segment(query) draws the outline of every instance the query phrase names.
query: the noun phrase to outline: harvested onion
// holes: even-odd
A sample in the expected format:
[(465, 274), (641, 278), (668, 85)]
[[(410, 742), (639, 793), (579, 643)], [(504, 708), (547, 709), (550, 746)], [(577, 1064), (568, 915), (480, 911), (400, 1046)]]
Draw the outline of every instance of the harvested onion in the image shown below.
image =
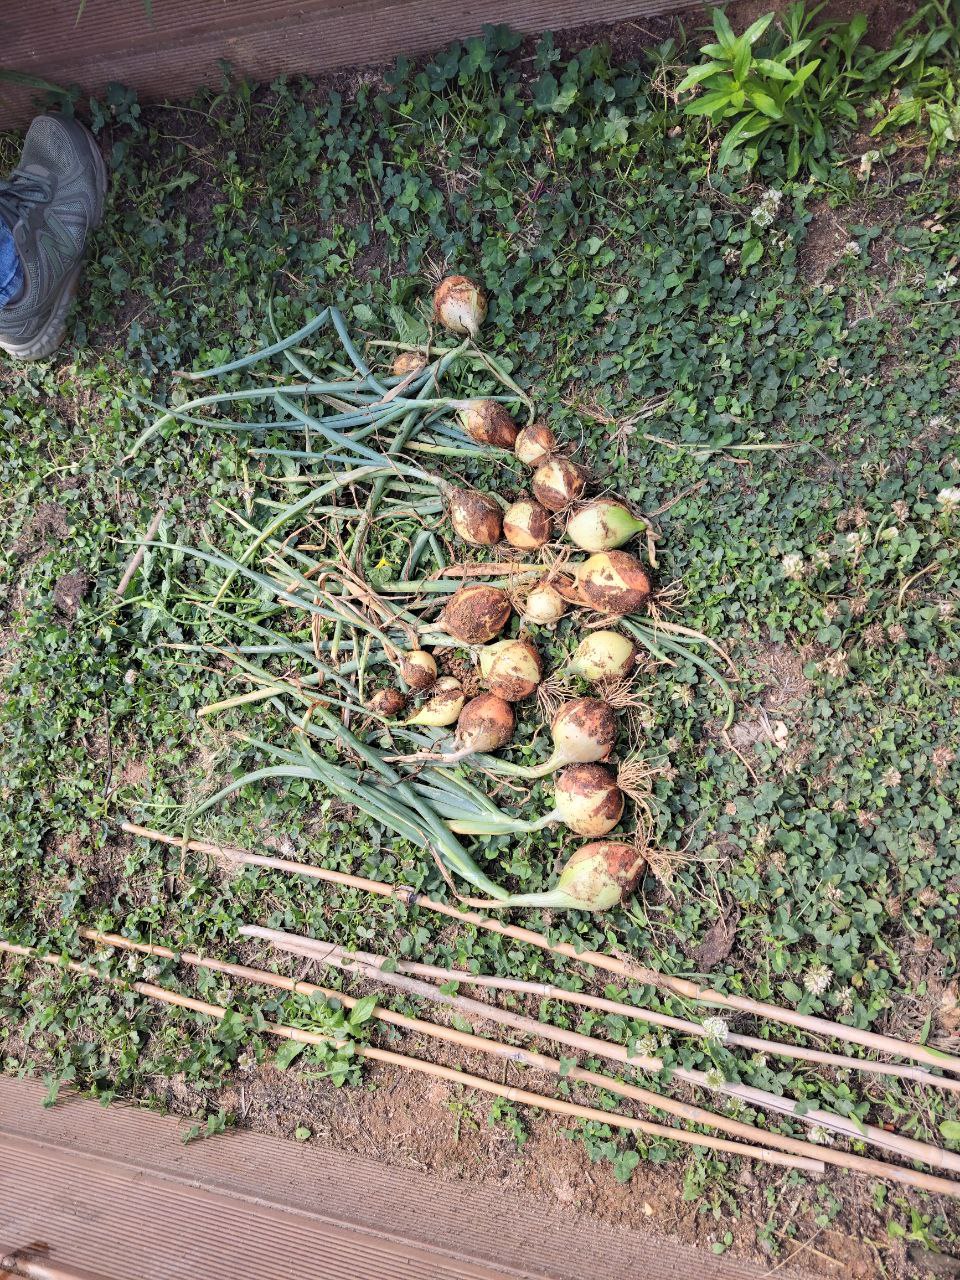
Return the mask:
[(402, 656), (400, 662), (400, 673), (403, 679), (410, 688), (417, 692), (423, 692), (433, 684), (436, 680), (438, 672), (436, 661), (430, 651), (419, 649), (406, 652)]
[(617, 729), (616, 715), (612, 707), (602, 700), (585, 697), (569, 700), (561, 705), (551, 721), (551, 732), (554, 745), (550, 757), (540, 765), (527, 767), (511, 766), (508, 771), (510, 775), (531, 778), (542, 777), (568, 765), (604, 761), (610, 756), (616, 739)]
[(375, 691), (367, 701), (365, 705), (368, 710), (389, 719), (396, 717), (403, 711), (406, 705), (406, 698), (399, 690), (388, 687), (384, 687)]
[(460, 748), (455, 757), (447, 757), (448, 761), (475, 752), (488, 752), (498, 750), (508, 745), (512, 738), (515, 725), (515, 714), (509, 702), (491, 692), (473, 698), (464, 705), (458, 721), (457, 737)]
[(467, 277), (460, 275), (448, 276), (440, 282), (433, 295), (433, 315), (444, 327), (456, 334), (466, 334), (475, 339), (487, 313), (487, 299), (484, 290)]
[(503, 533), (508, 542), (514, 547), (525, 550), (538, 549), (547, 543), (551, 536), (551, 518), (545, 508), (531, 499), (522, 499), (509, 507), (503, 515)]
[(526, 621), (536, 624), (549, 626), (554, 624), (566, 613), (567, 605), (560, 593), (548, 582), (544, 581), (533, 587), (527, 595), (523, 608), (523, 616)]
[(584, 603), (601, 613), (623, 615), (639, 612), (651, 594), (650, 581), (638, 559), (629, 553), (614, 550), (595, 554), (575, 567), (577, 589)]
[(625, 543), (636, 533), (649, 527), (647, 521), (634, 516), (623, 502), (610, 498), (598, 498), (582, 505), (567, 519), (566, 536), (582, 549), (593, 553), (615, 549)]
[(645, 855), (636, 846), (622, 842), (600, 840), (586, 844), (574, 853), (561, 869), (554, 889), (542, 892), (513, 895), (504, 899), (491, 899), (476, 903), (489, 909), (523, 906), (590, 911), (604, 911), (616, 906), (635, 888), (646, 863)]
[(489, 645), (480, 650), (479, 659), (481, 673), (492, 693), (508, 702), (516, 702), (533, 695), (542, 677), (542, 661), (536, 648), (527, 641), (507, 639)]
[(448, 634), (465, 644), (484, 644), (493, 639), (502, 631), (509, 619), (511, 612), (510, 600), (506, 592), (499, 588), (480, 584), (461, 587), (451, 596), (442, 613), (441, 620), (443, 627)]
[(556, 452), (557, 444), (553, 431), (545, 423), (535, 422), (519, 431), (514, 447), (517, 458), (528, 466), (536, 468)]
[(472, 545), (483, 546), (496, 544), (500, 539), (502, 532), (503, 516), (501, 507), (493, 497), (475, 490), (463, 489), (453, 489), (450, 494), (449, 505), (449, 516), (455, 532), (464, 541)]
[(570, 506), (582, 493), (586, 483), (584, 474), (579, 467), (562, 457), (550, 457), (537, 468), (532, 484), (534, 494), (541, 505), (554, 512), (563, 510)]
[(465, 432), (475, 443), (488, 445), (506, 449), (513, 449), (517, 437), (518, 430), (512, 418), (505, 408), (497, 401), (489, 399), (475, 399), (461, 402), (457, 412)]
[(453, 677), (445, 676), (437, 680), (428, 697), (421, 707), (405, 723), (433, 727), (444, 727), (456, 722), (464, 705), (464, 693), (460, 682)]
[(577, 834), (588, 837), (598, 837), (606, 834), (616, 826), (622, 815), (624, 807), (624, 797), (611, 770), (598, 763), (570, 765), (560, 773), (555, 786), (555, 810), (558, 817)]
[(600, 630), (588, 634), (578, 645), (572, 656), (569, 666), (573, 674), (589, 682), (614, 681), (623, 679), (633, 671), (637, 655), (637, 646), (630, 640), (616, 631)]
[(418, 351), (401, 351), (395, 357), (391, 366), (391, 373), (400, 379), (420, 372), (427, 367), (427, 359)]

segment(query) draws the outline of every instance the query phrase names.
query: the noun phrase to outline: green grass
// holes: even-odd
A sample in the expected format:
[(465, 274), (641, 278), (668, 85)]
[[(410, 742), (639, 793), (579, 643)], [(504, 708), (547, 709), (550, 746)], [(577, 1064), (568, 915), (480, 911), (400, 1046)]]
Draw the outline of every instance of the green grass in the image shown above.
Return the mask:
[[(684, 585), (680, 619), (725, 644), (740, 665), (738, 720), (757, 730), (724, 739), (722, 698), (688, 661), (649, 677), (648, 749), (669, 754), (671, 771), (657, 783), (660, 847), (677, 854), (670, 893), (649, 877), (634, 902), (598, 922), (576, 916), (553, 919), (555, 936), (619, 948), (675, 973), (697, 972), (696, 950), (721, 916), (737, 919), (734, 949), (710, 971), (710, 983), (809, 1011), (936, 1041), (940, 992), (956, 978), (960, 940), (958, 536), (960, 520), (936, 495), (959, 485), (956, 161), (916, 173), (899, 153), (875, 166), (869, 184), (839, 157), (822, 185), (787, 184), (776, 153), (755, 173), (717, 172), (694, 128), (650, 89), (649, 68), (610, 65), (599, 48), (563, 63), (548, 41), (527, 64), (504, 32), (379, 78), (345, 77), (333, 91), (296, 83), (201, 94), (187, 106), (141, 107), (121, 89), (91, 110), (112, 169), (112, 202), (85, 280), (72, 346), (47, 365), (0, 369), (0, 589), (7, 598), (0, 619), (0, 933), (82, 956), (75, 930), (88, 924), (231, 955), (235, 926), (250, 920), (360, 944), (395, 936), (400, 953), (531, 977), (555, 973), (545, 958), (467, 930), (439, 936), (429, 915), (260, 873), (228, 882), (215, 867), (118, 836), (122, 818), (176, 830), (185, 808), (254, 765), (231, 731), (251, 724), (240, 712), (208, 723), (196, 710), (236, 688), (168, 647), (190, 630), (183, 591), (210, 585), (195, 565), (152, 551), (122, 611), (110, 597), (135, 540), (161, 500), (168, 504), (162, 538), (238, 546), (217, 502), (244, 511), (268, 479), (239, 436), (171, 425), (132, 460), (125, 455), (171, 392), (171, 371), (214, 364), (270, 338), (265, 311), (271, 289), (280, 332), (291, 332), (327, 302), (340, 306), (355, 336), (388, 337), (429, 298), (427, 273), (446, 266), (481, 278), (493, 296), (484, 338), (564, 439), (579, 439), (597, 475), (648, 512), (661, 508), (660, 580)], [(36, 1071), (109, 1097), (157, 1098), (156, 1080), (183, 1073), (198, 1112), (212, 1112), (241, 1055), (273, 1052), (235, 1024), (216, 1031), (98, 986), (13, 963), (0, 980), (0, 1047), (7, 1072)], [(325, 865), (442, 892), (437, 871), (374, 826), (298, 784), (237, 795), (203, 829), (250, 845), (270, 834)], [(918, 1108), (907, 1090), (741, 1058), (742, 1078), (934, 1139), (957, 1109), (938, 1095)], [(497, 878), (521, 892), (545, 887), (567, 841), (553, 833), (481, 848)], [(720, 1215), (731, 1184), (722, 1167), (657, 1146), (636, 1149), (653, 1160), (686, 1159), (691, 1197)], [(941, 1207), (898, 1192), (876, 1206), (913, 1238), (947, 1239)], [(92, 584), (74, 619), (53, 602), (58, 579), (82, 568)], [(583, 1141), (629, 1179), (634, 1147), (591, 1130)], [(235, 1006), (269, 1016), (290, 1005), (235, 988)], [(709, 1048), (675, 1043), (684, 1063), (707, 1066)], [(758, 211), (768, 188), (784, 191), (771, 226)], [(43, 503), (60, 508), (61, 532), (36, 521)], [(604, 1030), (625, 1043), (642, 1030), (622, 1023)], [(222, 982), (196, 978), (196, 990), (215, 999)], [(807, 1187), (804, 1211), (831, 1217)], [(817, 965), (830, 981), (815, 995)]]

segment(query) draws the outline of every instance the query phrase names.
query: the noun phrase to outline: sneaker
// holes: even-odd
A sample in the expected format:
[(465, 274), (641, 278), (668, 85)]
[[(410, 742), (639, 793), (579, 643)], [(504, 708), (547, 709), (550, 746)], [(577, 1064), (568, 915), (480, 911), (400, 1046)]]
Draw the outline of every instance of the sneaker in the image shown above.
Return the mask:
[(0, 217), (11, 230), (24, 269), (24, 286), (19, 298), (0, 309), (0, 348), (21, 361), (49, 357), (65, 338), (67, 312), (75, 294), (91, 233), (101, 222), (107, 183), (106, 168), (94, 138), (80, 122), (60, 115), (41, 115), (32, 122), (26, 136), (20, 162), (7, 181), (0, 182)]

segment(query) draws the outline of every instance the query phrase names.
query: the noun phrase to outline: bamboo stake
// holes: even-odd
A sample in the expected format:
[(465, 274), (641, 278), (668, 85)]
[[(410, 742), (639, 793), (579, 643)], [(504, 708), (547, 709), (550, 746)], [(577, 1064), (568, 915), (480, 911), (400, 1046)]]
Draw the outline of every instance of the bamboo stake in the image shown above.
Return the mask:
[[(695, 1123), (707, 1125), (785, 1152), (801, 1155), (812, 1153), (812, 1157), (847, 1171), (877, 1177), (960, 1198), (960, 1184), (931, 1175), (852, 1153), (818, 1148), (805, 1141), (761, 1129), (741, 1121), (706, 1111), (698, 1106), (662, 1096), (620, 1080), (573, 1065), (565, 1070), (566, 1065), (543, 1054), (402, 1014), (377, 1006), (372, 1014), (379, 1020), (466, 1048), (479, 1051), (590, 1084)], [(319, 994), (339, 1000), (351, 1009), (358, 1001), (342, 992), (256, 968), (172, 950), (161, 945), (135, 942), (117, 934), (82, 928), (80, 935), (102, 944), (174, 960), (307, 996)], [(693, 1145), (700, 1145), (700, 1135), (650, 1122), (650, 1131)], [(735, 1154), (764, 1160), (768, 1152), (741, 1145)], [(703, 1145), (724, 1144), (715, 1149), (728, 1150), (735, 1144), (711, 1137)]]
[[(710, 1032), (700, 1023), (622, 1002), (560, 987), (555, 984), (480, 974), (403, 960), (392, 960), (396, 972), (425, 977), (438, 982), (458, 982), (464, 985), (516, 992), (580, 1006), (668, 1028), (699, 1037), (710, 1038)], [(960, 1092), (960, 1080), (935, 1075), (924, 1068), (870, 1060), (729, 1032), (722, 1039), (722, 1045), (751, 1049), (774, 1056), (820, 1063), (838, 1068), (907, 1079), (952, 1092)], [(359, 956), (366, 953), (350, 953)]]
[[(276, 1037), (308, 1044), (344, 1047), (351, 1042), (357, 1056), (403, 1068), (539, 1109), (575, 1118), (672, 1139), (679, 1134), (686, 1134), (680, 1141), (696, 1139), (696, 1144), (740, 1154), (747, 1150), (739, 1144), (716, 1138), (698, 1135), (645, 1121), (620, 1113), (603, 1111), (494, 1082), (487, 1079), (411, 1056), (312, 1032), (282, 1024), (266, 1022), (260, 1030)], [(61, 955), (45, 953), (0, 939), (0, 951), (18, 955), (134, 991), (156, 1001), (222, 1020), (228, 1011), (224, 1007), (187, 996), (156, 984), (105, 978), (93, 967), (76, 961), (64, 961)], [(754, 1148), (750, 1157), (768, 1163), (815, 1173), (824, 1172), (823, 1160)], [(292, 984), (303, 992), (310, 984)], [(609, 1082), (606, 1077), (598, 1076), (606, 1088)]]
[[(692, 982), (596, 951), (578, 951), (568, 943), (552, 943), (546, 936), (524, 927), (510, 925), (472, 910), (459, 908), (422, 895), (409, 887), (392, 885), (312, 865), (253, 853), (198, 839), (185, 843), (188, 849), (223, 857), (231, 861), (304, 876), (385, 897), (422, 908), (568, 958), (643, 985), (651, 985), (708, 1006), (734, 1009), (821, 1035), (902, 1057), (960, 1075), (960, 1058), (924, 1046), (743, 997), (715, 991)], [(121, 829), (131, 834), (183, 848), (181, 839), (131, 823), (122, 823)]]
[(560, 1043), (580, 1053), (600, 1057), (654, 1074), (669, 1069), (673, 1077), (695, 1087), (727, 1094), (750, 1104), (793, 1116), (806, 1124), (830, 1130), (855, 1141), (862, 1141), (905, 1158), (960, 1173), (960, 1156), (932, 1145), (830, 1112), (814, 1108), (803, 1110), (795, 1100), (748, 1085), (728, 1082), (712, 1084), (706, 1073), (676, 1065), (650, 1055), (631, 1055), (624, 1046), (546, 1023), (493, 1005), (445, 992), (427, 982), (385, 969), (386, 958), (366, 953), (350, 953), (337, 946), (257, 926), (243, 926), (240, 935), (264, 938), (278, 948), (316, 959), (430, 1001), (454, 1007), (475, 1018), (483, 1018), (511, 1027), (523, 1034)]
[(164, 507), (162, 504), (155, 513), (139, 545), (129, 561), (115, 590), (115, 595), (122, 601), (133, 578), (144, 559), (147, 547), (156, 536), (164, 514)]
[[(652, 1106), (690, 1122), (724, 1130), (739, 1137), (762, 1143), (771, 1148), (817, 1160), (823, 1159), (820, 1149), (810, 1143), (758, 1129), (750, 1124), (710, 1112), (697, 1106), (661, 1096), (613, 1077), (565, 1063), (541, 1053), (399, 1013), (377, 1005), (372, 1014), (378, 1020), (468, 1049), (485, 1053), (598, 1087), (645, 1105)], [(359, 1001), (345, 993), (305, 981), (235, 963), (204, 957), (188, 952), (178, 952), (157, 944), (138, 943), (116, 934), (81, 928), (81, 936), (104, 945), (161, 957), (307, 996), (322, 995), (353, 1008)], [(674, 1138), (681, 1143), (713, 1147), (715, 1142), (724, 1143), (718, 1149), (764, 1161), (769, 1153), (761, 1147), (746, 1146), (710, 1136), (701, 1142), (702, 1135), (649, 1122), (651, 1135)]]

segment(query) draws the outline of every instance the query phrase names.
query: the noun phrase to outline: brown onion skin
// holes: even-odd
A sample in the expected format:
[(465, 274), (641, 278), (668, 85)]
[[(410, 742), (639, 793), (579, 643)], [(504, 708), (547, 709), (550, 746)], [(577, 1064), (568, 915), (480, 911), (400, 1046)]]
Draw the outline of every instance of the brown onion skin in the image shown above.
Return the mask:
[(515, 715), (510, 703), (491, 693), (476, 696), (466, 703), (459, 717), (457, 731), (458, 740), (465, 747), (479, 742), (475, 749), (484, 752), (498, 750), (508, 745), (512, 739), (515, 726)]
[(507, 593), (499, 588), (482, 585), (471, 585), (461, 588), (450, 597), (441, 615), (442, 625), (448, 634), (465, 644), (473, 645), (486, 643), (498, 636), (509, 620), (511, 613), (511, 605)]
[(527, 465), (535, 468), (557, 451), (557, 440), (551, 428), (544, 423), (535, 422), (520, 430), (516, 439), (514, 447), (516, 455)]
[(475, 490), (456, 489), (451, 495), (449, 505), (450, 518), (456, 532), (461, 539), (473, 545), (487, 546), (499, 543), (503, 530), (503, 514), (501, 508), (493, 497)]
[[(409, 654), (403, 654), (400, 663), (400, 672), (403, 679), (414, 692), (422, 692), (429, 688), (436, 681), (437, 673), (435, 659), (431, 670), (428, 664), (423, 664), (412, 661)], [(416, 650), (410, 652), (425, 652), (430, 658), (434, 656), (427, 651)]]
[(601, 575), (584, 575), (578, 572), (577, 589), (584, 602), (598, 612), (616, 615), (622, 615), (640, 612), (651, 594), (651, 583), (639, 560), (630, 553), (617, 550), (611, 550), (589, 558), (593, 560), (604, 556), (625, 585), (606, 584)]
[(503, 515), (503, 534), (507, 541), (513, 546), (523, 550), (538, 549), (550, 541), (552, 531), (550, 514), (543, 506), (531, 499), (522, 499), (510, 506)]
[[(585, 488), (586, 480), (581, 469), (567, 459), (560, 457), (554, 457), (540, 466), (534, 476), (532, 486), (534, 494), (540, 504), (553, 512), (563, 511), (579, 498)], [(555, 482), (555, 470), (561, 473), (563, 484), (558, 486)]]
[[(624, 798), (612, 771), (602, 764), (587, 763), (570, 765), (564, 768), (558, 776), (556, 788), (575, 796), (596, 798), (591, 810), (591, 816), (606, 824), (606, 829), (611, 830), (619, 821), (624, 809)], [(574, 830), (579, 830), (566, 819), (568, 825)], [(578, 834), (588, 834), (580, 830)]]
[(557, 725), (558, 719), (571, 724), (605, 748), (600, 759), (607, 759), (613, 751), (617, 734), (617, 724), (616, 715), (612, 707), (601, 699), (583, 697), (564, 702), (553, 717), (552, 728)]
[(401, 714), (406, 707), (407, 699), (400, 691), (389, 687), (379, 689), (368, 699), (366, 706), (368, 710), (391, 719)]
[(488, 399), (472, 400), (460, 419), (466, 432), (475, 443), (506, 449), (513, 449), (518, 433), (518, 429), (511, 416), (500, 402)]

